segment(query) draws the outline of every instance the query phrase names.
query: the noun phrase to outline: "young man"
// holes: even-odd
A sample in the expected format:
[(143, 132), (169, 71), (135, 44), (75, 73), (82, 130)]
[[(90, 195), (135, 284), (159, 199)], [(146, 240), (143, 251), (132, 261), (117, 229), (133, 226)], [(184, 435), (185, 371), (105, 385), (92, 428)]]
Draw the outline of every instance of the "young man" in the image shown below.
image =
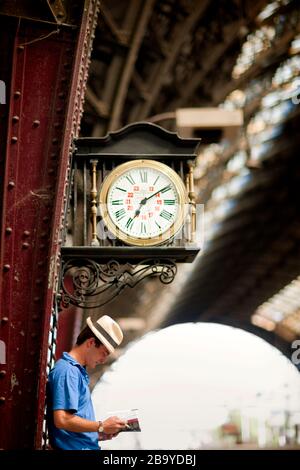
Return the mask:
[(57, 361), (54, 368), (50, 371), (47, 387), (47, 414), (50, 444), (55, 450), (100, 450), (98, 442), (104, 434), (109, 438), (113, 437), (121, 430), (126, 427), (126, 422), (115, 416), (109, 418), (102, 422), (96, 421), (89, 388), (89, 377), (86, 371), (86, 367), (94, 368), (98, 364), (103, 364), (107, 358), (123, 340), (123, 334), (120, 327), (111, 317), (105, 315), (93, 322), (90, 316), (86, 321), (87, 325), (78, 336), (76, 344), (69, 353), (64, 352), (61, 359)]

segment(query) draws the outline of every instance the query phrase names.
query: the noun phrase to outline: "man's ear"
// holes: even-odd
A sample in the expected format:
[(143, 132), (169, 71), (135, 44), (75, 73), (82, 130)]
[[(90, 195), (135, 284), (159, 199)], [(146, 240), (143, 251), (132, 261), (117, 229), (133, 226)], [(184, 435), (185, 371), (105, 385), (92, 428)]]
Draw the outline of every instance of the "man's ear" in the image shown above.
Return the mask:
[(86, 344), (88, 348), (89, 348), (93, 346), (95, 346), (95, 339), (93, 338), (88, 338)]

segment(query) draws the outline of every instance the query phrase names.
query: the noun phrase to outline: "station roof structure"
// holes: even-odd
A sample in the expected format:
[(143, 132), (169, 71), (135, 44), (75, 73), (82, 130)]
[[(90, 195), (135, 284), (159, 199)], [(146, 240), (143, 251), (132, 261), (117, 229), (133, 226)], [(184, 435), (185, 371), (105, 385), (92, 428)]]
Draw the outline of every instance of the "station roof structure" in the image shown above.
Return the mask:
[(168, 289), (164, 286), (159, 299), (153, 297), (155, 281), (151, 281), (115, 301), (110, 307), (134, 336), (154, 327), (188, 321), (215, 321), (237, 325), (260, 334), (284, 350), (300, 333), (299, 289), (300, 229), (298, 188), (300, 175), (298, 154), (299, 138), (299, 63), (300, 35), (299, 10), (295, 1), (173, 1), (121, 2), (116, 0), (102, 3), (94, 44), (81, 131), (81, 135), (102, 136), (129, 123), (147, 120), (188, 137), (200, 137), (202, 141), (195, 168), (197, 203), (205, 205), (204, 246), (194, 265), (180, 268), (177, 280)]

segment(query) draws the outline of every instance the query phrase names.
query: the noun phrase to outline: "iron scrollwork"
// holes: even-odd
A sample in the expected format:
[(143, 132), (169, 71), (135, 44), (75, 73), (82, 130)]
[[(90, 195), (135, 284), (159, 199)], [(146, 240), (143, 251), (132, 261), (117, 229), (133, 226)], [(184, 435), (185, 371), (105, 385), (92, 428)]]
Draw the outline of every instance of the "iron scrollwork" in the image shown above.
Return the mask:
[(160, 260), (150, 259), (144, 260), (135, 265), (128, 263), (122, 264), (115, 260), (111, 260), (105, 264), (101, 264), (89, 259), (77, 260), (79, 259), (71, 259), (64, 263), (62, 271), (62, 306), (67, 308), (70, 304), (85, 308), (94, 308), (103, 306), (115, 298), (126, 287), (134, 288), (141, 281), (148, 277), (158, 277), (163, 284), (168, 284), (173, 281), (177, 272), (177, 265), (171, 260)]

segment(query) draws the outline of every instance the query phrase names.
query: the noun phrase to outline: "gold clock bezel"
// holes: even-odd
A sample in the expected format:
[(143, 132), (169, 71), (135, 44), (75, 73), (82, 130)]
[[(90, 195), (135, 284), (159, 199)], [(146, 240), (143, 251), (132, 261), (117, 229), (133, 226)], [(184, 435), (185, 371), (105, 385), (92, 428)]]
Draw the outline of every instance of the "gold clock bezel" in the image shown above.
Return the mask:
[[(116, 237), (128, 245), (141, 246), (139, 247), (159, 245), (174, 237), (183, 226), (185, 217), (185, 209), (188, 202), (188, 197), (186, 189), (183, 182), (177, 173), (173, 169), (162, 163), (157, 161), (140, 159), (141, 160), (134, 160), (121, 164), (110, 172), (103, 181), (99, 196), (100, 211), (105, 224), (109, 231)], [(138, 237), (130, 236), (115, 225), (110, 216), (107, 207), (107, 201), (108, 193), (113, 183), (124, 173), (131, 169), (143, 168), (145, 167), (149, 167), (161, 172), (171, 180), (174, 185), (177, 192), (179, 201), (178, 206), (178, 213), (176, 219), (170, 227), (158, 236), (146, 238), (143, 239)]]

